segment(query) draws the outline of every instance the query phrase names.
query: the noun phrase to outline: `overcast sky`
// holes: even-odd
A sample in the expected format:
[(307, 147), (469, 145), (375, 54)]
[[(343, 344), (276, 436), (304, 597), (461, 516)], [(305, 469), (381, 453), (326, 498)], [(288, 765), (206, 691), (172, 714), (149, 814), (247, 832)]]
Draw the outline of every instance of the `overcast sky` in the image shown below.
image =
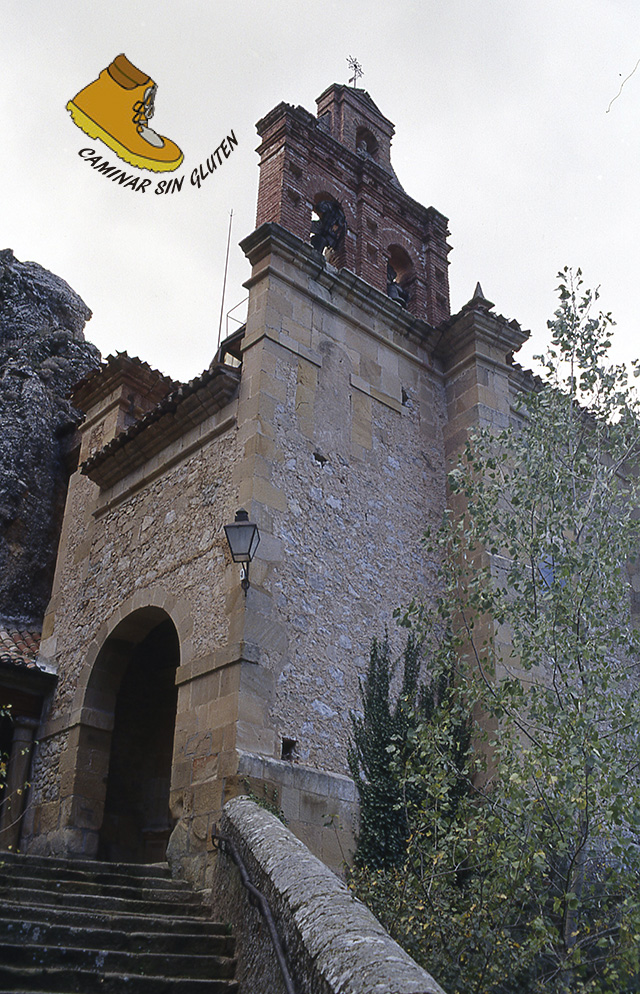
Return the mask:
[[(104, 354), (126, 350), (176, 378), (190, 379), (210, 363), (217, 341), (229, 214), (234, 213), (225, 311), (242, 300), (249, 269), (238, 242), (253, 230), (258, 177), (255, 122), (282, 100), (316, 113), (315, 99), (331, 82), (348, 82), (347, 55), (357, 56), (365, 71), (361, 84), (396, 128), (391, 161), (409, 196), (449, 217), (451, 305), (455, 312), (471, 297), (477, 279), (499, 312), (532, 330), (532, 342), (521, 357), (525, 363), (545, 343), (546, 321), (554, 309), (557, 270), (566, 264), (583, 269), (588, 285), (601, 285), (601, 304), (617, 318), (618, 356), (639, 356), (640, 69), (619, 89), (640, 58), (640, 4), (633, 0), (397, 0), (394, 4), (353, 0), (237, 0), (232, 4), (203, 0), (0, 0), (0, 120), (2, 124), (0, 248), (11, 247), (20, 260), (33, 259), (67, 280), (94, 312), (85, 332)], [(121, 52), (158, 83), (154, 129), (180, 145), (186, 161), (172, 176), (186, 177), (179, 194), (154, 195), (157, 177), (145, 194), (121, 188), (91, 168), (77, 153), (88, 146), (119, 163), (98, 141), (90, 141), (73, 123), (64, 105)], [(190, 185), (190, 175), (232, 129), (239, 144), (199, 189)]]

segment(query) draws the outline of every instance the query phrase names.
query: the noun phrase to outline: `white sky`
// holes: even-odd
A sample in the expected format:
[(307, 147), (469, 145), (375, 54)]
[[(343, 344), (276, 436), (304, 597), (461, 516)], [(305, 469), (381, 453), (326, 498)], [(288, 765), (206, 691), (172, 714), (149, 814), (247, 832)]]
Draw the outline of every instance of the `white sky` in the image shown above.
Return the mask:
[[(207, 0), (0, 0), (0, 126), (0, 248), (11, 247), (20, 260), (33, 259), (68, 281), (94, 312), (85, 332), (105, 354), (124, 349), (176, 378), (191, 378), (208, 365), (216, 347), (229, 213), (235, 212), (225, 310), (242, 300), (250, 269), (237, 243), (254, 228), (258, 176), (255, 122), (282, 100), (316, 111), (315, 99), (331, 82), (348, 82), (347, 55), (356, 55), (366, 72), (361, 84), (397, 128), (391, 157), (400, 182), (414, 199), (437, 208), (451, 220), (451, 301), (454, 312), (471, 297), (477, 279), (499, 312), (532, 330), (533, 342), (520, 356), (525, 363), (544, 345), (547, 319), (553, 313), (557, 270), (566, 264), (582, 267), (588, 285), (601, 285), (601, 305), (616, 317), (618, 358), (637, 356), (640, 180), (640, 67), (606, 113), (622, 82), (640, 59), (640, 4), (634, 0), (404, 0), (384, 3), (359, 0), (237, 0), (233, 4)], [(93, 170), (77, 153), (90, 146), (118, 165), (115, 155), (74, 127), (64, 105), (121, 51), (158, 84), (153, 128), (176, 141), (185, 153), (185, 164), (170, 176), (186, 175), (182, 192), (167, 197), (147, 193), (124, 190)], [(189, 185), (190, 171), (208, 157), (232, 128), (239, 143), (232, 156), (198, 189)]]

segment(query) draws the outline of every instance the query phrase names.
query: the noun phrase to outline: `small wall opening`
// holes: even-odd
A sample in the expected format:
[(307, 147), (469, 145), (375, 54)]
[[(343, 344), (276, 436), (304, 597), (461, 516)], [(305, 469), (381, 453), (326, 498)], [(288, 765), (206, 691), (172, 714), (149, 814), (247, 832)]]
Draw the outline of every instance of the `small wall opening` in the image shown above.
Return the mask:
[(293, 761), (296, 755), (297, 740), (289, 737), (282, 737), (281, 755), (281, 759), (287, 761)]

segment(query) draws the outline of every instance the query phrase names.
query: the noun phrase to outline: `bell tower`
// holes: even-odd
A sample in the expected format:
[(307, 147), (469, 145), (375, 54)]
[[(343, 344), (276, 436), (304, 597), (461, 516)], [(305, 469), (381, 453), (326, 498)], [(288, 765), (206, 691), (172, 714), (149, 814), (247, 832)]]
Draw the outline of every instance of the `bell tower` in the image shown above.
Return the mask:
[(407, 309), (409, 313), (435, 327), (449, 318), (447, 218), (432, 207), (424, 208), (405, 193), (391, 165), (390, 150), (395, 126), (385, 118), (366, 91), (333, 83), (317, 100), (317, 118), (301, 107), (281, 103), (258, 123), (260, 164), (257, 225), (274, 221), (308, 243), (315, 231), (313, 243), (335, 267), (348, 269)]

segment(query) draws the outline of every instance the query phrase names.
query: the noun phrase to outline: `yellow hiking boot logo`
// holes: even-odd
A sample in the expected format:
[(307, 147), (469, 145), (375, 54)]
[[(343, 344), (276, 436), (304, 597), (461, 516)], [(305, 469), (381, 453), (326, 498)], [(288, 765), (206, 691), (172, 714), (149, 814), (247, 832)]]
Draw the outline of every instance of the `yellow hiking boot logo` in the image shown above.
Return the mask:
[(67, 105), (75, 124), (90, 137), (104, 142), (119, 158), (136, 167), (157, 172), (176, 170), (183, 161), (183, 153), (173, 141), (156, 133), (148, 123), (154, 113), (154, 103), (157, 87), (153, 80), (135, 67), (124, 54), (119, 54), (107, 68), (101, 71), (98, 78), (79, 92)]

